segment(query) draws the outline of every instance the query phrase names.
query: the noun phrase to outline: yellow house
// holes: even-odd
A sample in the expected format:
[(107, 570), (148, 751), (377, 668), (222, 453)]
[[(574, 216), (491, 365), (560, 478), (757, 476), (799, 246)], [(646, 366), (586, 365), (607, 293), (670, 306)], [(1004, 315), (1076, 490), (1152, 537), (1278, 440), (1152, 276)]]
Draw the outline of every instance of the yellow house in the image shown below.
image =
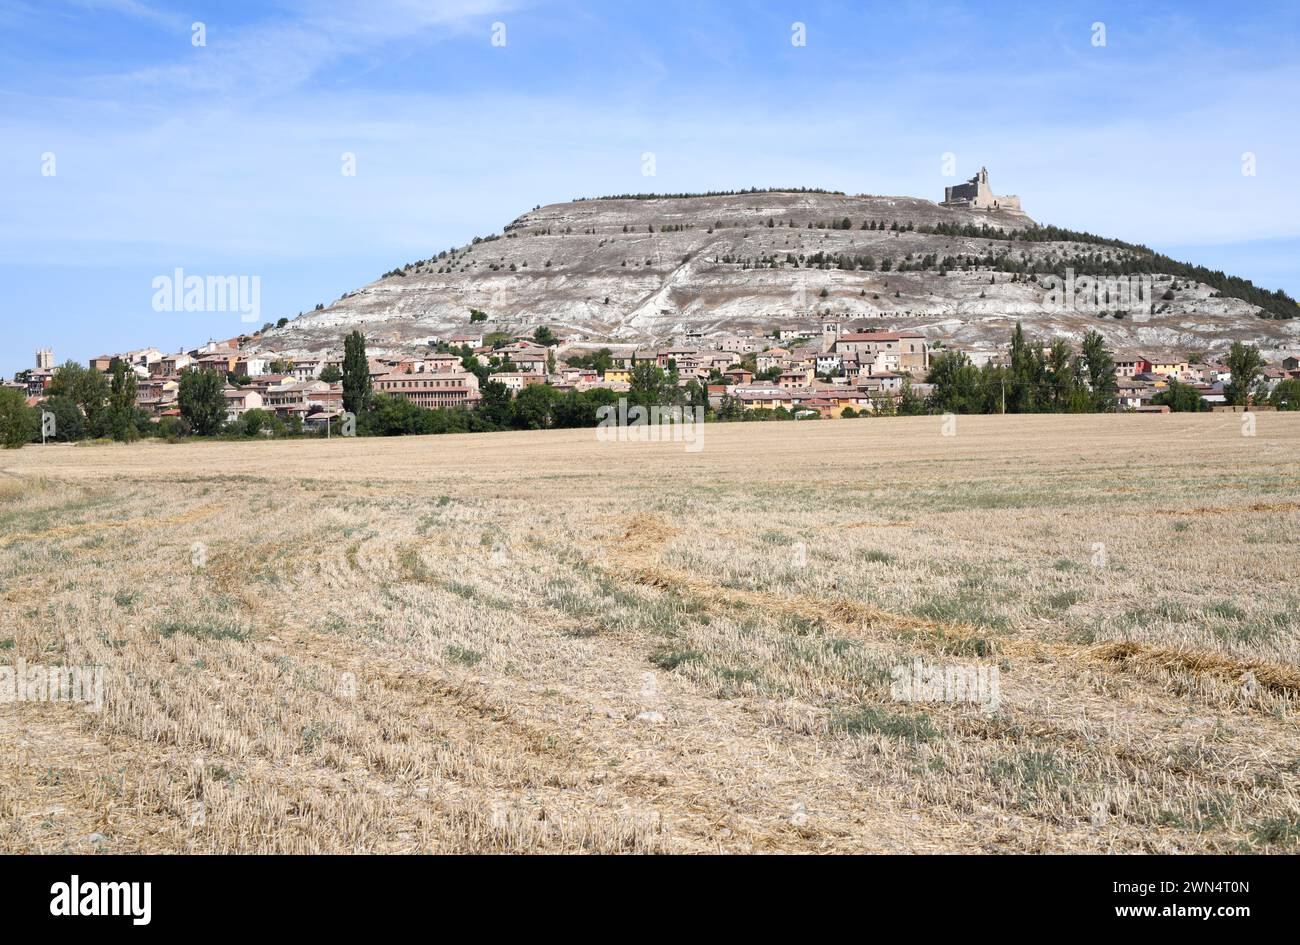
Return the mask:
[(1167, 376), (1180, 376), (1188, 371), (1190, 363), (1185, 360), (1177, 360), (1168, 358), (1152, 357), (1151, 362), (1151, 373)]
[(630, 370), (623, 368), (613, 368), (611, 367), (603, 372), (602, 376), (604, 381), (613, 381), (630, 383), (632, 374)]
[(740, 401), (744, 409), (773, 410), (779, 407), (791, 408), (792, 400), (790, 392), (781, 388), (769, 387), (753, 387), (736, 391), (734, 396)]

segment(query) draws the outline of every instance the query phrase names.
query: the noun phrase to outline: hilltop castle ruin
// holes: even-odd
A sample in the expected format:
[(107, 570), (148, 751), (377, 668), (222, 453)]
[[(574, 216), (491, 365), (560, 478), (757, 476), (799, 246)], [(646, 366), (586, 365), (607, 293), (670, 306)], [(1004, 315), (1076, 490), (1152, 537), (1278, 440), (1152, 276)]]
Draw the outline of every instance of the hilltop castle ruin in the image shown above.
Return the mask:
[(989, 185), (987, 168), (982, 167), (977, 175), (965, 183), (945, 188), (944, 206), (957, 208), (990, 210), (998, 209), (1021, 211), (1020, 198), (1014, 195), (994, 195)]

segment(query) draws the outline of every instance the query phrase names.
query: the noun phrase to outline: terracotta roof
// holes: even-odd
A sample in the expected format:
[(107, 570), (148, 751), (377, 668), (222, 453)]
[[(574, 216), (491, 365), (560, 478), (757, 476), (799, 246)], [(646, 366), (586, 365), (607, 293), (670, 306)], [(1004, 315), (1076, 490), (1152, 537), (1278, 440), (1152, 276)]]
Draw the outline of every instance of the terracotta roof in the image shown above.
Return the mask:
[(837, 340), (854, 342), (859, 341), (896, 341), (906, 338), (925, 338), (923, 334), (916, 332), (895, 332), (877, 331), (875, 332), (868, 332), (848, 333), (840, 336)]

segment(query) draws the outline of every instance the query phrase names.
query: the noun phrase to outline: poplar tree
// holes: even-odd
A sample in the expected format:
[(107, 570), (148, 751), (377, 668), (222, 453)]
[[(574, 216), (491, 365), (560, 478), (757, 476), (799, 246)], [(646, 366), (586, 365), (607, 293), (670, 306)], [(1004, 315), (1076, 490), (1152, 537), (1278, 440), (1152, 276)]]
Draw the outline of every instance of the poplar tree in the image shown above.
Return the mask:
[(1108, 411), (1114, 409), (1118, 390), (1118, 386), (1114, 361), (1104, 342), (1103, 335), (1092, 329), (1084, 337), (1081, 350), (1090, 389), (1093, 411)]
[(369, 371), (365, 337), (359, 330), (354, 330), (346, 336), (344, 344), (345, 351), (342, 367), (343, 402), (344, 409), (355, 414), (361, 414), (369, 408), (372, 395), (372, 384)]
[(134, 421), (137, 386), (135, 375), (122, 360), (114, 363), (109, 399), (109, 423), (110, 431), (114, 439), (120, 442), (130, 442), (139, 436)]

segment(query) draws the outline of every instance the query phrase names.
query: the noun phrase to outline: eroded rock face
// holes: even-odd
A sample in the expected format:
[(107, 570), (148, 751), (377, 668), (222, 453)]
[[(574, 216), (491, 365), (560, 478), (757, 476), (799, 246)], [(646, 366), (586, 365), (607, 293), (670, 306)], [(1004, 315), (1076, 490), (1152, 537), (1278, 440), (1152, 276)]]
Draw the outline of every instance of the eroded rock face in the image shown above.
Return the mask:
[[(258, 347), (268, 350), (316, 350), (339, 347), (342, 334), (360, 326), (376, 350), (417, 351), (431, 339), (467, 329), (470, 309), (488, 312), (494, 327), (523, 332), (544, 324), (575, 341), (664, 343), (686, 332), (770, 331), (776, 325), (833, 316), (849, 320), (875, 319), (881, 328), (911, 327), (934, 337), (977, 346), (1003, 344), (1017, 319), (1034, 335), (1077, 337), (1095, 327), (1116, 347), (1222, 348), (1239, 338), (1272, 350), (1300, 345), (1300, 322), (1258, 319), (1256, 306), (1232, 298), (1214, 298), (1212, 288), (1179, 280), (1173, 299), (1161, 299), (1171, 280), (1158, 278), (1153, 312), (1144, 318), (1056, 309), (1043, 285), (992, 271), (882, 271), (817, 268), (806, 260), (818, 253), (900, 261), (1002, 253), (1050, 262), (1063, 278), (1069, 257), (1079, 254), (1127, 255), (1129, 251), (1095, 244), (1009, 241), (892, 231), (890, 225), (985, 224), (1007, 230), (1034, 227), (1034, 221), (1020, 211), (952, 209), (922, 199), (787, 192), (682, 198), (584, 200), (542, 207), (521, 216), (496, 235), (372, 283), (265, 336)], [(862, 229), (869, 220), (886, 229)], [(805, 259), (798, 268), (788, 258)]]

